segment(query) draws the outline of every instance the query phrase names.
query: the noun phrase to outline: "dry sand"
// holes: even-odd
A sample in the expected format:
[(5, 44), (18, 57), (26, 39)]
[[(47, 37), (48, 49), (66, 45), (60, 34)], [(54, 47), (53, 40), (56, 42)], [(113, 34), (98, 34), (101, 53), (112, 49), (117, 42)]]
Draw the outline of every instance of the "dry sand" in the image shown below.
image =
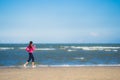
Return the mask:
[(0, 68), (0, 80), (120, 80), (120, 67), (43, 67), (39, 68), (35, 68), (35, 69), (30, 68), (26, 69), (22, 68)]

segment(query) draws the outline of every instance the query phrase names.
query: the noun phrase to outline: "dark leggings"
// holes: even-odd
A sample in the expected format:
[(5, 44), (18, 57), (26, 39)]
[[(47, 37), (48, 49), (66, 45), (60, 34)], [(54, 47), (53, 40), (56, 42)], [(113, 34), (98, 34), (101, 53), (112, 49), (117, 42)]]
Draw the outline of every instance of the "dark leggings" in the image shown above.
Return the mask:
[(29, 57), (27, 61), (30, 62), (31, 58), (33, 63), (34, 61), (34, 57), (32, 53), (29, 53)]

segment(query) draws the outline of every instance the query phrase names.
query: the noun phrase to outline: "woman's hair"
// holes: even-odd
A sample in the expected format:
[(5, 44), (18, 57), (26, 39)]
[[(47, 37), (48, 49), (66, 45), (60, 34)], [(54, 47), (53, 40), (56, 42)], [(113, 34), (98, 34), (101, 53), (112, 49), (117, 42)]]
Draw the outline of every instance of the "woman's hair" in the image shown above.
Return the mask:
[(32, 44), (33, 42), (31, 40), (29, 44)]
[(32, 46), (33, 42), (31, 40), (28, 47), (31, 48), (32, 48)]

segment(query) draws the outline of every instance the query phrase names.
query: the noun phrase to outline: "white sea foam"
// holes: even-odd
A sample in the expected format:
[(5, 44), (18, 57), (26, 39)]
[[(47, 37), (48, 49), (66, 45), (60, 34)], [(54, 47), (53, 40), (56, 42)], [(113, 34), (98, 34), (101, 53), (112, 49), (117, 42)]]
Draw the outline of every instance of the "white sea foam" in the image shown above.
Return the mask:
[(26, 49), (26, 47), (21, 47), (18, 49)]
[[(43, 67), (120, 67), (120, 64), (97, 64), (93, 65), (95, 64), (91, 65), (74, 65), (64, 64), (62, 65), (36, 65), (36, 68)], [(15, 65), (11, 66), (0, 66), (0, 68), (24, 68), (23, 65), (13, 66)], [(32, 68), (32, 67), (28, 65), (27, 68)]]
[[(100, 50), (111, 51), (115, 49), (119, 49), (120, 49), (120, 47), (107, 47), (97, 46), (87, 47), (75, 46), (71, 46), (72, 49), (76, 49), (89, 50)], [(114, 50), (116, 51), (118, 50)]]
[(54, 48), (36, 48), (36, 50), (57, 50)]
[(112, 50), (116, 52), (119, 50)]
[(75, 51), (77, 50), (68, 49), (67, 51), (70, 52)]
[[(34, 50), (57, 50), (54, 48), (37, 48)], [(26, 47), (21, 47), (18, 49), (26, 49)]]
[(0, 47), (0, 50), (11, 50), (9, 49), (13, 50), (15, 48), (13, 47)]
[(64, 64), (62, 65), (39, 65), (39, 67), (117, 67), (118, 66), (119, 68), (120, 64), (102, 64), (90, 65), (74, 65)]

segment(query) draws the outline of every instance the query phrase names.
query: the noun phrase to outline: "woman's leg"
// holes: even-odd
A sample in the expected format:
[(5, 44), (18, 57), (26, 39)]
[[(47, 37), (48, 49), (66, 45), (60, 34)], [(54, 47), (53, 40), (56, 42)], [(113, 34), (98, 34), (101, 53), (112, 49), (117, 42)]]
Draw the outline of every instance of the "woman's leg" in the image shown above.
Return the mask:
[(24, 65), (25, 69), (27, 67), (25, 66), (29, 63), (27, 61)]
[(31, 59), (31, 53), (29, 53), (29, 57), (27, 61), (24, 65), (25, 69), (26, 67), (26, 66), (29, 62)]
[(32, 68), (35, 68), (36, 66), (34, 62), (32, 62)]
[(33, 68), (36, 67), (34, 62), (34, 58), (33, 54), (31, 55), (32, 61), (32, 66)]
[(32, 53), (31, 56), (32, 62), (34, 62), (34, 57)]
[(27, 62), (31, 62), (30, 61), (32, 58), (32, 53), (29, 53), (29, 57), (27, 61)]

